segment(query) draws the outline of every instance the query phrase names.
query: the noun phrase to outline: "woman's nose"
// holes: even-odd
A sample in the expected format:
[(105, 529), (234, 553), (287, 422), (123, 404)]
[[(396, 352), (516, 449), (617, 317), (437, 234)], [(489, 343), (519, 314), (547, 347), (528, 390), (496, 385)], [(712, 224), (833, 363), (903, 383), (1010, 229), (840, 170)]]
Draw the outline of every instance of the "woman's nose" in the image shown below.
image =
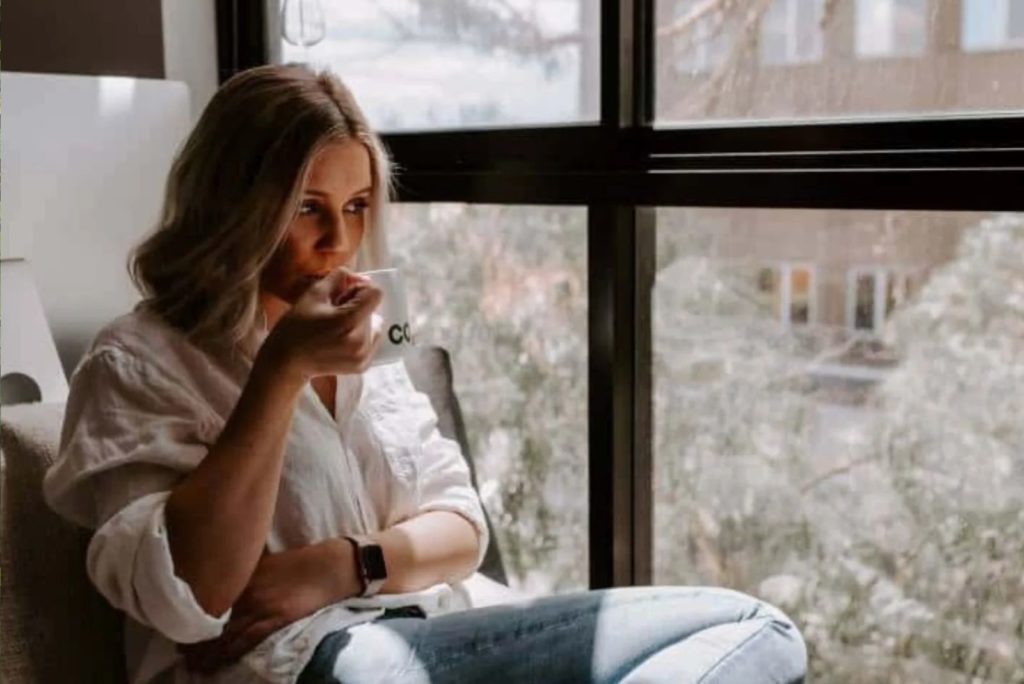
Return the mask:
[(339, 215), (330, 218), (326, 222), (324, 233), (320, 241), (319, 247), (323, 250), (332, 251), (345, 251), (348, 247), (348, 233), (345, 222), (343, 217)]

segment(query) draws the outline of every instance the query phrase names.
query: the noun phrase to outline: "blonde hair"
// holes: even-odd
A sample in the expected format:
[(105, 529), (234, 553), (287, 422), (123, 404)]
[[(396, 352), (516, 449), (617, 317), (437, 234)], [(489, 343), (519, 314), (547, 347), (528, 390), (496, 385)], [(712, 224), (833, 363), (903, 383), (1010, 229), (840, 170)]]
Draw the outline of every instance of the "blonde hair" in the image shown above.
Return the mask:
[(155, 231), (133, 250), (129, 260), (129, 274), (143, 297), (142, 306), (198, 343), (235, 346), (243, 343), (262, 320), (259, 296), (260, 274), (284, 238), (288, 224), (297, 211), (312, 159), (325, 145), (342, 140), (358, 140), (369, 151), (374, 184), (366, 231), (356, 259), (361, 270), (386, 267), (385, 221), (391, 192), (390, 161), (377, 135), (372, 131), (349, 89), (333, 73), (315, 71), (304, 65), (290, 64), (254, 68), (235, 75), (216, 92), (176, 158), (168, 176), (162, 213)]

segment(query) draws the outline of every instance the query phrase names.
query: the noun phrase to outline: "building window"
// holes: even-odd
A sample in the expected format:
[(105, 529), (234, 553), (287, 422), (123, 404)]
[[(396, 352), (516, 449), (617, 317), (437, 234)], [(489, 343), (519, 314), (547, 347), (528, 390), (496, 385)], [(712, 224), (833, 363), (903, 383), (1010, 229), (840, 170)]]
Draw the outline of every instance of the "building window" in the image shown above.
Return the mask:
[(873, 58), (918, 56), (924, 53), (927, 41), (927, 0), (857, 0), (856, 25), (856, 53), (862, 57)]
[(880, 333), (888, 317), (916, 291), (916, 285), (920, 279), (919, 273), (912, 269), (889, 269), (882, 267), (871, 267), (861, 266), (849, 270), (848, 277), (847, 300), (847, 323), (850, 328)]
[(762, 267), (758, 273), (757, 288), (759, 293), (770, 306), (776, 318), (784, 324), (810, 324), (816, 320), (815, 272), (812, 265), (804, 264), (783, 263)]
[(1024, 49), (1024, 0), (964, 0), (963, 9), (961, 43), (964, 51), (973, 52), (1007, 49)]
[(709, 10), (706, 3), (701, 0), (681, 0), (674, 5), (673, 22), (685, 25), (684, 29), (679, 31), (673, 42), (674, 67), (677, 71), (685, 73), (699, 73), (711, 71), (724, 63), (732, 44), (728, 27), (730, 20), (729, 15), (721, 11)]
[(785, 65), (807, 63), (819, 61), (823, 58), (823, 32), (822, 27), (824, 0), (775, 0), (764, 17), (761, 24), (760, 53), (762, 63), (769, 65)]

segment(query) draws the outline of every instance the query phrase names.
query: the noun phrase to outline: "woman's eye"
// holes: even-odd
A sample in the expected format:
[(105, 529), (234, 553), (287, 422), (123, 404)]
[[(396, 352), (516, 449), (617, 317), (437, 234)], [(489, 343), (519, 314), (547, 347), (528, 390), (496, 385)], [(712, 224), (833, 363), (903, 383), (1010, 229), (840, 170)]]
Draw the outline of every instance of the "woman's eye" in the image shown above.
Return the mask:
[(357, 199), (346, 205), (345, 210), (347, 213), (360, 215), (365, 212), (369, 207), (369, 202), (365, 199)]
[(305, 202), (300, 205), (299, 211), (299, 215), (308, 215), (313, 213), (317, 211), (317, 207), (316, 203), (312, 202)]

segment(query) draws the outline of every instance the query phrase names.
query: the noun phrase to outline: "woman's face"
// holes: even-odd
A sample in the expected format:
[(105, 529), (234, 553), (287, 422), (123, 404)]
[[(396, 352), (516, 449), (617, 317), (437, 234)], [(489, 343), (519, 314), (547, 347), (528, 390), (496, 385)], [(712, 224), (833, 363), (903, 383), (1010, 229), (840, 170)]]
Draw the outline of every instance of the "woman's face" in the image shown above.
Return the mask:
[(370, 157), (363, 143), (351, 140), (328, 145), (315, 156), (311, 164), (308, 181), (303, 189), (298, 213), (291, 221), (282, 242), (261, 275), (261, 290), (268, 308), (277, 308), (284, 304), (291, 305), (317, 279), (336, 267), (352, 264), (363, 236), (373, 190)]

